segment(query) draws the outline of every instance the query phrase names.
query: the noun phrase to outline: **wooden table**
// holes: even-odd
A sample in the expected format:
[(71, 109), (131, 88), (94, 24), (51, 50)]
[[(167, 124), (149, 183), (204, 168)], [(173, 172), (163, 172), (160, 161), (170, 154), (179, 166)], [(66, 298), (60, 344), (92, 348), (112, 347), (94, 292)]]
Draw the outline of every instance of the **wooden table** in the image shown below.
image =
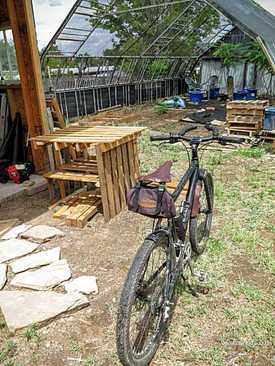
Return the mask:
[[(64, 184), (65, 181), (76, 181), (96, 183), (100, 186), (104, 216), (106, 221), (108, 221), (124, 209), (126, 205), (126, 193), (135, 183), (136, 179), (139, 175), (139, 164), (137, 142), (138, 137), (140, 137), (145, 128), (141, 127), (128, 127), (98, 126), (86, 128), (84, 127), (71, 127), (59, 130), (53, 133), (36, 137), (32, 139), (36, 148), (44, 147), (50, 144), (54, 147), (54, 151), (56, 167), (56, 171), (44, 174), (48, 180), (50, 193), (54, 189), (51, 185), (52, 180), (58, 180), (62, 198), (66, 195)], [(64, 159), (65, 154), (61, 154), (62, 149), (67, 152), (67, 159)], [(79, 154), (84, 154), (83, 159), (79, 159)]]

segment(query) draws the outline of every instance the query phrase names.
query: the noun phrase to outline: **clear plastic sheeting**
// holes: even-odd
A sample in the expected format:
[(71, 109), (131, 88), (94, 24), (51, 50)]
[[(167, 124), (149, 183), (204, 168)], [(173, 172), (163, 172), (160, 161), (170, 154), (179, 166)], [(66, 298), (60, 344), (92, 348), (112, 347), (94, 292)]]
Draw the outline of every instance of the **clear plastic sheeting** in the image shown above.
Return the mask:
[(204, 42), (214, 28), (219, 25), (219, 15), (203, 0), (161, 0), (157, 3), (153, 0), (132, 0), (128, 1), (114, 0), (78, 0), (44, 51), (42, 58), (54, 56), (62, 56), (73, 57), (83, 55), (88, 56), (129, 55), (137, 56), (144, 55), (152, 55), (187, 56), (191, 53), (192, 45)]

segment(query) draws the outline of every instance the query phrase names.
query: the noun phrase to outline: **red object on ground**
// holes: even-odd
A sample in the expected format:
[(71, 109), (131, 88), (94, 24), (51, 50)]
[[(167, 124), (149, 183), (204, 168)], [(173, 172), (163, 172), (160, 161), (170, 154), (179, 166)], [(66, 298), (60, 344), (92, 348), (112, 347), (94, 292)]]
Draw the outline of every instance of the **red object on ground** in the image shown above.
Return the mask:
[(8, 175), (10, 180), (14, 181), (16, 184), (20, 184), (21, 183), (21, 179), (20, 174), (17, 169), (15, 165), (12, 165), (7, 168), (6, 167), (6, 171)]

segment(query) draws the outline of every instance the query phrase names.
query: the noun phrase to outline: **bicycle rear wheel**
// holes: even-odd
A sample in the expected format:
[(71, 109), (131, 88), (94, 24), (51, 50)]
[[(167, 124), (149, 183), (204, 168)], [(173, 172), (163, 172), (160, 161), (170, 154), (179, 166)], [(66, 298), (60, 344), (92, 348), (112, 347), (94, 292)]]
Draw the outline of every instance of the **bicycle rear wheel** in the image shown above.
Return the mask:
[(200, 205), (199, 212), (197, 216), (190, 219), (189, 226), (189, 230), (190, 242), (193, 250), (197, 255), (201, 255), (204, 251), (206, 247), (206, 242), (209, 236), (211, 228), (212, 222), (213, 213), (214, 193), (213, 180), (211, 175), (208, 172), (204, 171), (202, 173), (202, 178), (198, 182), (202, 187), (200, 195)]
[(122, 292), (118, 311), (117, 330), (117, 350), (120, 361), (125, 366), (145, 366), (149, 364), (153, 358), (158, 348), (168, 323), (168, 317), (164, 313), (164, 293), (167, 282), (168, 268), (168, 239), (165, 235), (159, 237), (156, 241), (146, 239), (137, 253), (130, 269)]

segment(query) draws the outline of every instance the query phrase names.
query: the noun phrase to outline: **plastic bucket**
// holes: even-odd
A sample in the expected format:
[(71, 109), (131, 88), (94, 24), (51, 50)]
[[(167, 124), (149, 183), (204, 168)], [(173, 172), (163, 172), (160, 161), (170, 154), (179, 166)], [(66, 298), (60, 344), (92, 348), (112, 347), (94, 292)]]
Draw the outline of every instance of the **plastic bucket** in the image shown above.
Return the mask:
[(275, 130), (275, 106), (273, 106), (265, 108), (265, 113), (263, 127), (266, 130)]
[(190, 102), (196, 104), (200, 104), (202, 102), (203, 96), (203, 92), (200, 90), (193, 90), (195, 91), (190, 91), (189, 94)]
[(211, 88), (209, 92), (209, 99), (214, 100), (216, 100), (219, 96), (220, 92), (220, 88)]

